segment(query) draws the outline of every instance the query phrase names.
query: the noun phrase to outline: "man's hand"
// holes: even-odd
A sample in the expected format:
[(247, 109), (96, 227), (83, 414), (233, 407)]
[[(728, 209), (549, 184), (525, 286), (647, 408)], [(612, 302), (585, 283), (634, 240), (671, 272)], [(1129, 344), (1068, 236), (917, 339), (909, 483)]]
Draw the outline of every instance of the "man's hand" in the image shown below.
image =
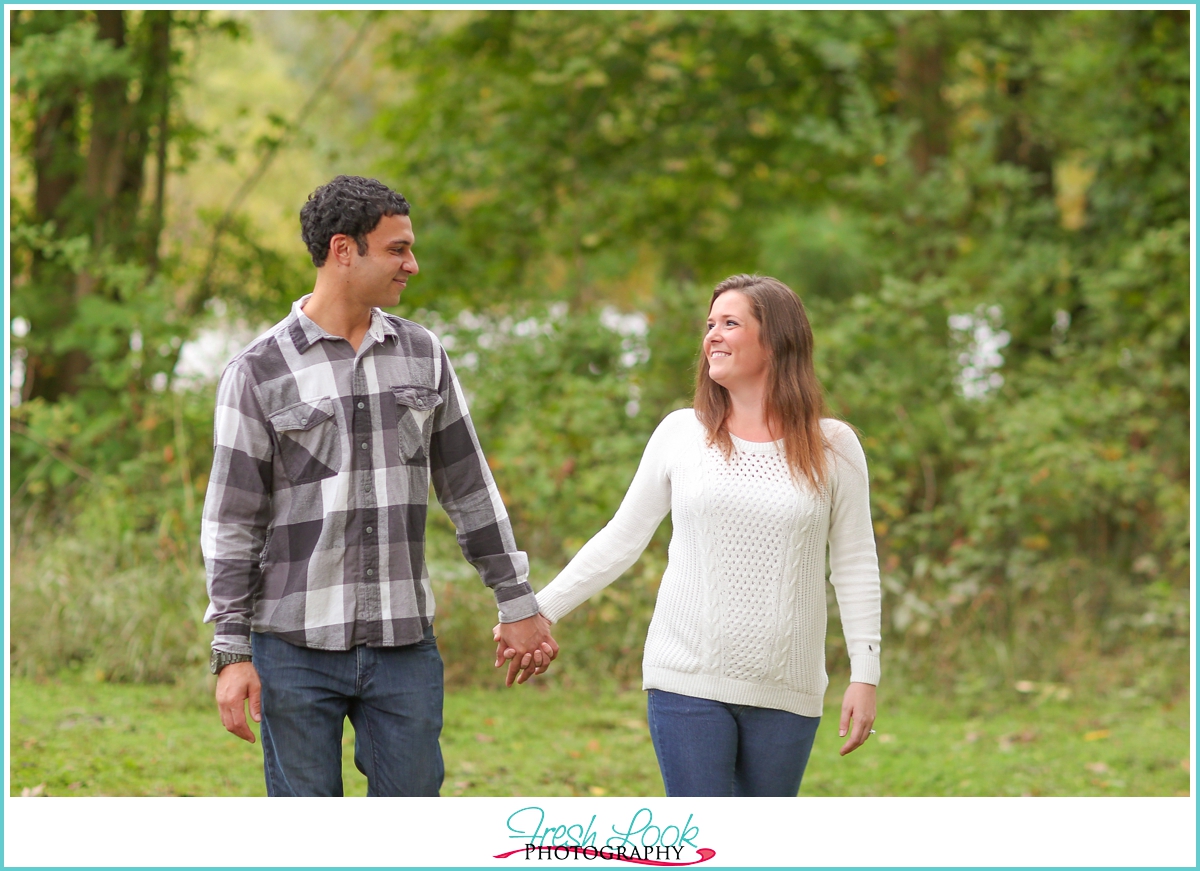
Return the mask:
[(540, 613), (520, 621), (497, 624), (493, 631), (494, 639), (497, 643), (496, 667), (500, 667), (507, 660), (509, 664), (505, 685), (511, 687), (514, 682), (523, 683), (533, 676), (544, 673), (560, 649), (550, 633), (550, 621)]
[(217, 679), (216, 700), (222, 723), (229, 732), (251, 743), (255, 743), (255, 736), (248, 726), (245, 713), (245, 701), (249, 700), (251, 717), (256, 723), (261, 721), (261, 683), (252, 662), (247, 661), (230, 664), (221, 669)]
[(849, 738), (840, 751), (840, 755), (844, 756), (862, 745), (868, 738), (876, 716), (876, 686), (858, 682), (850, 684), (844, 695), (839, 728), (839, 737), (845, 737), (853, 720), (853, 727)]

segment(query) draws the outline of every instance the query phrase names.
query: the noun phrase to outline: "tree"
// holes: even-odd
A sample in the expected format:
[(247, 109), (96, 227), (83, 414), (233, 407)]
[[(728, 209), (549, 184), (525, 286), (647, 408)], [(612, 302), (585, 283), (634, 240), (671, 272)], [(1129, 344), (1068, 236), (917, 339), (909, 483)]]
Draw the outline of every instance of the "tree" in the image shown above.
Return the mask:
[[(996, 12), (488, 12), (406, 19), (407, 31), (394, 35), (392, 61), (412, 85), (395, 110), (381, 115), (379, 130), (395, 148), (385, 167), (409, 185), (439, 272), (456, 278), (458, 300), (488, 306), (499, 288), (567, 298), (581, 311), (603, 298), (654, 313), (665, 294), (688, 293), (699, 311), (708, 281), (755, 268), (778, 275), (802, 293), (816, 324), (819, 362), (836, 410), (862, 429), (872, 467), (877, 530), (895, 632), (970, 656), (982, 630), (1004, 651), (1002, 669), (1030, 666), (1065, 638), (1117, 644), (1127, 612), (1178, 633), (1179, 596), (1186, 587), (1188, 457), (1188, 28), (1180, 13), (1155, 10)], [(659, 414), (686, 400), (686, 378), (655, 383), (635, 372)], [(695, 338), (680, 330), (656, 335), (651, 358), (690, 359)], [(997, 361), (979, 337), (1008, 341)], [(497, 432), (519, 431), (521, 410)], [(541, 479), (525, 467), (518, 487)]]
[[(25, 397), (51, 400), (78, 393), (96, 350), (76, 328), (81, 313), (96, 300), (116, 302), (131, 290), (113, 268), (133, 263), (146, 267), (142, 281), (151, 279), (158, 267), (174, 73), (179, 53), (171, 45), (174, 12), (160, 10), (75, 12), (28, 10), (13, 12), (12, 33), (16, 146), (31, 157), (34, 190), (31, 202), (15, 201), (16, 223), (23, 225), (16, 253), (25, 266), (14, 287), (13, 310), (34, 326), (27, 346)], [(153, 185), (147, 192), (150, 165), (156, 170)]]

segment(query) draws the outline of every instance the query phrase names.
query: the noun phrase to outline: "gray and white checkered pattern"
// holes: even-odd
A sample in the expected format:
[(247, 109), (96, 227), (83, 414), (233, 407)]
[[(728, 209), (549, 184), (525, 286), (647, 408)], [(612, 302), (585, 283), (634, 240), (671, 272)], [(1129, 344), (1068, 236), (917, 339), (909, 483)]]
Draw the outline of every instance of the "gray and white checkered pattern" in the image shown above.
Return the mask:
[(249, 631), (268, 632), (300, 646), (343, 651), (358, 645), (393, 646), (418, 642), (434, 616), (434, 602), (423, 555), (429, 484), (457, 528), (461, 550), (495, 594), (504, 623), (537, 614), (525, 553), (517, 550), (509, 519), (483, 455), (457, 379), (436, 336), (414, 323), (376, 310), (357, 355), (348, 341), (328, 334), (300, 311), (306, 297), (294, 303), (290, 315), (248, 346), (226, 368), (219, 384), (215, 420), (215, 454), (204, 507), (201, 536), (210, 601), (204, 621), (216, 623), (214, 650), (249, 654)]

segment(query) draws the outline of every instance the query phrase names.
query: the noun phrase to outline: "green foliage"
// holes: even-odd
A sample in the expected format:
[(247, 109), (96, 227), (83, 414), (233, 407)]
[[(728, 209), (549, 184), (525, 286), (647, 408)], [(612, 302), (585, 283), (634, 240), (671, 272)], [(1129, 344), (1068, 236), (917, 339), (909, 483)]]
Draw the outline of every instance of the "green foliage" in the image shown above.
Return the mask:
[(10, 599), (12, 668), (16, 674), (42, 675), (66, 668), (100, 673), (108, 680), (170, 681), (203, 667), (212, 630), (201, 623), (206, 602), (198, 541), (199, 516), (211, 458), (212, 396), (170, 393), (133, 398), (89, 417), (78, 403), (32, 401), (12, 410), (13, 506), (13, 568)]
[[(811, 298), (825, 383), (838, 410), (863, 431), (873, 470), (874, 504), (892, 627), (908, 646), (968, 656), (982, 630), (1000, 645), (995, 666), (1008, 673), (1043, 662), (1055, 644), (1080, 645), (1080, 635), (1106, 648), (1134, 642), (1120, 612), (1133, 607), (1142, 625), (1183, 635), (1186, 621), (1187, 571), (1188, 404), (1187, 231), (1184, 200), (1170, 197), (1183, 174), (1179, 60), (1186, 40), (1139, 13), (1128, 18), (1099, 14), (1041, 17), (1024, 51), (1032, 69), (1013, 114), (1053, 107), (1053, 116), (1030, 112), (1031, 137), (1062, 160), (1054, 172), (1061, 189), (1050, 192), (1034, 167), (994, 160), (998, 125), (973, 124), (952, 130), (952, 150), (925, 174), (913, 173), (907, 130), (888, 130), (864, 88), (856, 115), (812, 126), (809, 136), (859, 158), (859, 169), (829, 179), (840, 195), (829, 215), (846, 226), (837, 244), (857, 253), (863, 274), (881, 276), (854, 294)], [(948, 325), (954, 315), (989, 308), (1011, 335), (1002, 366), (1003, 385), (971, 400), (954, 384), (964, 343)], [(986, 27), (964, 42), (959, 57), (965, 72), (982, 71), (961, 81), (959, 114), (982, 118), (994, 104), (1008, 47), (989, 45)], [(1069, 95), (1094, 91), (1097, 57), (1142, 85), (1158, 80), (1145, 97), (1161, 109), (1120, 101), (1097, 126), (1069, 103)], [(1097, 135), (1115, 114), (1130, 123), (1115, 139)], [(1091, 187), (1071, 191), (1065, 176), (1082, 165)], [(1063, 29), (1079, 49), (1059, 54)], [(1137, 137), (1141, 151), (1119, 143)]]
[(669, 277), (716, 276), (732, 262), (744, 262), (754, 254), (756, 230), (770, 222), (770, 210), (809, 191), (804, 165), (781, 160), (794, 118), (834, 111), (841, 89), (836, 72), (820, 58), (833, 23), (845, 19), (839, 12), (820, 18), (773, 13), (477, 11), (449, 21), (438, 12), (408, 15), (385, 44), (385, 56), (412, 79), (398, 106), (378, 114), (375, 133), (395, 145), (384, 165), (389, 176), (401, 179), (419, 214), (430, 265), (453, 281), (458, 294), (516, 283), (527, 292), (569, 295), (624, 274), (649, 251)]
[[(404, 313), (443, 335), (469, 396), (474, 419), (539, 588), (616, 510), (653, 426), (687, 402), (711, 282), (743, 270), (775, 274), (801, 293), (815, 328), (818, 367), (834, 412), (859, 428), (871, 468), (889, 667), (953, 688), (966, 668), (995, 690), (1017, 680), (1070, 683), (1090, 655), (1183, 645), (1189, 628), (1189, 19), (1177, 11), (481, 11), (384, 14), (373, 31), (377, 74), (397, 87), (366, 83), (377, 110), (359, 152), (412, 200), (423, 273), (406, 294)], [(74, 92), (89, 106), (98, 83), (146, 76), (137, 38), (118, 49), (100, 42), (93, 13), (38, 12), (22, 15), (14, 37), (14, 146), (29, 178), (13, 197), (13, 312), (34, 324), (15, 344), (33, 372), (48, 359), (88, 362), (70, 393), (32, 397), (13, 411), (13, 504), (19, 526), (51, 528), (114, 577), (131, 579), (174, 553), (197, 573), (194, 536), (208, 457), (211, 398), (159, 390), (208, 302), (188, 296), (205, 265), (192, 256), (159, 261), (96, 233), (96, 221), (37, 205), (55, 166), (82, 165), (93, 127), (52, 114)], [(92, 663), (115, 676), (160, 674), (152, 660), (120, 672), (118, 652), (96, 641), (113, 626), (88, 590), (95, 582), (31, 532), (15, 544), (14, 603), (14, 666), (25, 673), (53, 672), (56, 662)], [(559, 629), (581, 672), (634, 680), (669, 533), (665, 525), (642, 561)], [(219, 309), (271, 323), (312, 279), (300, 248), (277, 251), (248, 217), (235, 216), (207, 281)], [(454, 682), (491, 681), (489, 633), (495, 605), (457, 553), (445, 517), (431, 514), (429, 547), (441, 638)], [(58, 117), (62, 163), (39, 162), (37, 130)], [(158, 659), (190, 663), (190, 635), (181, 632)], [(57, 600), (32, 578), (67, 576)], [(145, 580), (156, 596), (182, 602), (180, 591)], [(105, 226), (147, 227), (145, 211)], [(45, 327), (70, 291), (70, 317)], [(833, 624), (829, 662), (844, 661)], [(153, 18), (128, 12), (131, 33)], [(644, 335), (619, 319), (642, 315)], [(73, 296), (80, 274), (95, 292)]]
[(542, 556), (562, 559), (582, 545), (579, 531), (602, 527), (623, 494), (658, 415), (641, 411), (638, 361), (648, 354), (641, 335), (624, 336), (601, 325), (601, 312), (582, 312), (569, 318), (563, 309), (533, 309), (521, 314), (465, 319), (470, 325), (448, 325), (440, 333), (452, 348), (453, 359), (467, 362), (460, 375), (467, 387), (473, 421), (485, 435), (488, 458), (511, 511), (523, 546)]

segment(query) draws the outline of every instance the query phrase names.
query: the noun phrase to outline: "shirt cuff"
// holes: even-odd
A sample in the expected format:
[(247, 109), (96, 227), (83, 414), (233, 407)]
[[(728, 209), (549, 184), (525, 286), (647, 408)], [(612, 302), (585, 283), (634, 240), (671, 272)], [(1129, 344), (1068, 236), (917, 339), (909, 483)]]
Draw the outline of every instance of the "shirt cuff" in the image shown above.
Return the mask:
[(874, 685), (878, 685), (881, 671), (880, 666), (880, 660), (878, 656), (867, 654), (851, 655), (851, 674), (850, 681)]
[(527, 592), (512, 598), (506, 598), (503, 602), (498, 599), (499, 617), (499, 623), (512, 623), (532, 617), (540, 613), (536, 597), (531, 588), (526, 584)]
[(218, 625), (212, 644), (212, 651), (219, 653), (230, 653), (252, 655), (249, 626), (245, 624), (234, 623), (232, 624)]

